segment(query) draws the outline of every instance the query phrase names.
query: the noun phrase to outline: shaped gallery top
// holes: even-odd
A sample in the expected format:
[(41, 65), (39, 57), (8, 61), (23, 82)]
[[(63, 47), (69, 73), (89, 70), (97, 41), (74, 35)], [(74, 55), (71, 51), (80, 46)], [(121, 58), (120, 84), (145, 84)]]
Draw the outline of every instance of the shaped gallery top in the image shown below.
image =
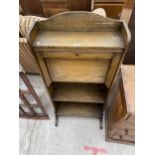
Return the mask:
[(46, 51), (53, 49), (117, 49), (121, 51), (126, 48), (130, 40), (130, 34), (128, 28), (125, 23), (124, 21), (110, 19), (94, 13), (88, 12), (75, 11), (73, 12), (67, 12), (59, 14), (48, 19), (43, 21), (36, 21), (32, 26), (29, 32), (28, 37), (28, 41), (35, 51), (47, 50)]

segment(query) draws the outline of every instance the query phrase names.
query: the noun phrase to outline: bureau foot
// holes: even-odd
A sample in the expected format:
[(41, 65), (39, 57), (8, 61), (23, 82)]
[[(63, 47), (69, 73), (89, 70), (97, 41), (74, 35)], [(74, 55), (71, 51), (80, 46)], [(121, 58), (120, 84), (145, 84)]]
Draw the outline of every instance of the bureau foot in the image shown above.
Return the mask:
[(56, 114), (55, 123), (55, 127), (59, 126), (58, 125), (58, 116)]
[(99, 118), (99, 126), (102, 131), (103, 127), (103, 117)]
[(103, 114), (104, 108), (103, 106), (101, 109), (101, 113), (99, 119), (99, 126), (102, 131), (103, 128), (103, 118), (104, 112)]

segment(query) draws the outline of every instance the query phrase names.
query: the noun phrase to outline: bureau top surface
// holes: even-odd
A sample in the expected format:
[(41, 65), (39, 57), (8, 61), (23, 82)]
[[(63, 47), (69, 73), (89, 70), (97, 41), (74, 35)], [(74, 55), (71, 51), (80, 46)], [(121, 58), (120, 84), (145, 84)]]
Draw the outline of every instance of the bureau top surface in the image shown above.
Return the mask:
[(35, 38), (32, 46), (34, 47), (38, 47), (57, 48), (110, 48), (123, 49), (124, 47), (124, 43), (122, 37), (121, 32), (114, 31), (112, 32), (72, 32), (54, 31), (39, 31), (36, 37)]

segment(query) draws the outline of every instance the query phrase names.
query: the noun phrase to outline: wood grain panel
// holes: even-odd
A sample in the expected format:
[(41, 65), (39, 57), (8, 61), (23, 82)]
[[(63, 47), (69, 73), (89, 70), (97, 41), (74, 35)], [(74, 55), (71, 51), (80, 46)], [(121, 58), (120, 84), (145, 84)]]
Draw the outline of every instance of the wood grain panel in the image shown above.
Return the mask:
[(40, 0), (32, 0), (34, 1), (30, 0), (20, 0), (20, 4), (22, 8), (23, 14), (26, 15), (34, 15), (43, 16), (42, 7), (41, 8)]
[(43, 74), (43, 76), (46, 82), (46, 83), (48, 87), (51, 83), (52, 82), (50, 76), (46, 65), (42, 55), (41, 53), (36, 53), (36, 54), (38, 61), (39, 64), (42, 72)]
[(40, 0), (40, 2), (48, 2), (46, 3), (51, 2), (53, 3), (54, 1), (56, 3), (67, 2), (69, 0)]
[(115, 53), (113, 56), (110, 66), (108, 72), (106, 79), (106, 85), (109, 89), (110, 87), (112, 82), (115, 74), (116, 74), (116, 72), (121, 56), (122, 56), (121, 53)]
[(53, 92), (54, 92), (53, 96), (53, 100), (56, 101), (69, 102), (86, 103), (99, 103), (104, 104), (105, 102), (105, 97), (104, 95), (105, 91), (103, 86), (102, 85), (98, 85), (92, 84), (94, 85), (88, 84), (63, 84), (65, 83), (57, 85)]
[(27, 39), (25, 38), (19, 38), (19, 61), (25, 72), (30, 73), (38, 73), (39, 75), (39, 70), (35, 59), (32, 53), (31, 52), (30, 48), (27, 42)]
[(84, 48), (98, 48), (96, 47), (103, 48), (107, 48), (109, 47), (118, 49), (122, 49), (124, 48), (124, 44), (122, 38), (122, 36), (120, 32), (71, 32), (49, 31), (40, 31), (34, 41), (33, 46), (43, 47), (64, 48), (79, 48), (77, 47)]
[(120, 19), (122, 8), (123, 10), (123, 5), (125, 4), (116, 4), (118, 3), (114, 4), (102, 4), (98, 3), (100, 4), (94, 4), (94, 7), (95, 9), (99, 8), (103, 8), (106, 12), (107, 17), (116, 19)]
[(66, 8), (67, 10), (67, 5), (68, 7), (67, 3), (61, 2), (54, 2), (50, 3), (41, 3), (42, 7), (45, 8), (53, 9), (56, 8), (54, 9), (60, 8), (64, 8), (65, 9)]
[(123, 65), (125, 66), (121, 67), (122, 79), (124, 88), (125, 96), (126, 101), (127, 111), (129, 111), (129, 112), (134, 114), (135, 110), (135, 106), (134, 108), (135, 102), (135, 82), (134, 84), (135, 78), (135, 67), (132, 65)]
[(68, 59), (46, 59), (46, 63), (48, 67), (49, 71), (50, 74), (53, 81), (62, 82), (60, 81), (69, 82), (83, 82), (90, 83), (88, 82), (100, 83), (104, 83), (106, 75), (109, 65), (109, 61), (97, 60), (98, 61), (88, 60), (80, 60), (72, 59), (74, 60)]
[(104, 52), (106, 53), (97, 52), (93, 53), (92, 51), (92, 53), (76, 52), (77, 51), (73, 52), (75, 51), (71, 52), (56, 52), (52, 51), (50, 52), (46, 51), (44, 52), (43, 53), (43, 57), (46, 58), (50, 58), (54, 59), (54, 58), (58, 59), (56, 58), (63, 59), (99, 59), (108, 60), (112, 59), (113, 53), (110, 53), (106, 52), (108, 53)]
[(91, 11), (91, 0), (68, 0), (68, 7), (70, 11)]
[(50, 7), (52, 8), (48, 7), (43, 7), (44, 14), (46, 17), (50, 17), (60, 13), (70, 11), (66, 8), (54, 8)]
[(112, 92), (109, 94), (107, 104), (108, 102), (108, 107), (106, 111), (106, 115), (107, 119), (106, 118), (107, 131), (107, 135), (110, 141), (111, 140), (117, 142), (132, 144), (134, 144), (135, 140), (135, 109), (134, 92), (135, 94), (134, 87), (134, 71), (135, 67), (130, 65), (122, 65), (121, 68), (121, 70), (118, 78), (116, 82), (111, 90)]
[(100, 106), (96, 104), (89, 104), (85, 103), (81, 104), (77, 103), (67, 103), (63, 102), (65, 103), (59, 103), (58, 108), (57, 114), (60, 116), (75, 116), (88, 117), (99, 118), (101, 115), (101, 106)]
[(39, 26), (40, 31), (51, 31), (76, 32), (96, 32), (115, 31), (119, 31), (122, 24), (122, 22), (121, 21), (117, 21), (103, 17), (94, 13), (81, 11), (76, 11), (72, 12), (65, 12), (65, 13), (54, 16), (45, 21), (37, 22)]
[(101, 3), (105, 2), (106, 3), (110, 3), (111, 2), (112, 3), (125, 2), (125, 0), (94, 0), (95, 3), (99, 3), (97, 2)]

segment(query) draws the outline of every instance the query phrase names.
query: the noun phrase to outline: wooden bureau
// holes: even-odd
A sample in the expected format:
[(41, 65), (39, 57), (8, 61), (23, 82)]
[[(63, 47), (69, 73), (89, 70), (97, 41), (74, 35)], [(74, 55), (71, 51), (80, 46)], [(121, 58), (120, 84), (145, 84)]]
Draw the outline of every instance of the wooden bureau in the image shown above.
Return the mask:
[(62, 115), (97, 117), (102, 121), (102, 113), (103, 111), (107, 93), (115, 81), (129, 44), (130, 40), (130, 33), (126, 24), (122, 21), (117, 21), (89, 12), (65, 12), (57, 15), (44, 21), (36, 21), (33, 25), (29, 32), (28, 41), (33, 51), (39, 65), (41, 74), (53, 102), (55, 109), (55, 113), (56, 117)]

